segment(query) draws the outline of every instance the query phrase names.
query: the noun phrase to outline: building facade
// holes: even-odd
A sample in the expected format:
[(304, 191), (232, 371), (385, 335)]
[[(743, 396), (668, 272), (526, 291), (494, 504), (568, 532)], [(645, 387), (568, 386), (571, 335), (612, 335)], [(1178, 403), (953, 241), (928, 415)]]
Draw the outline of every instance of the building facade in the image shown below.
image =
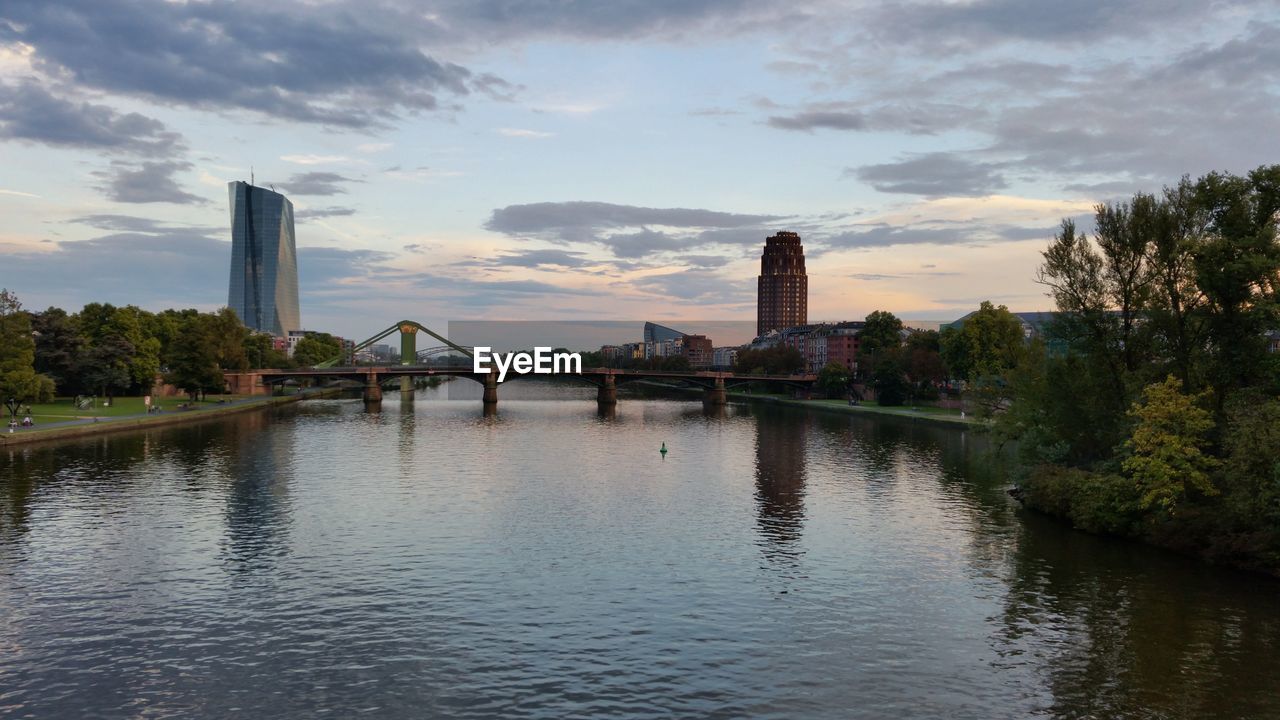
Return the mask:
[(807, 284), (803, 248), (800, 236), (795, 232), (781, 231), (767, 239), (761, 259), (761, 273), (758, 278), (757, 317), (757, 336), (763, 336), (774, 330), (781, 330), (807, 324)]
[(228, 305), (248, 328), (287, 338), (291, 332), (301, 329), (293, 205), (283, 194), (240, 181), (234, 181), (228, 184), (232, 233), (232, 254), (229, 285)]

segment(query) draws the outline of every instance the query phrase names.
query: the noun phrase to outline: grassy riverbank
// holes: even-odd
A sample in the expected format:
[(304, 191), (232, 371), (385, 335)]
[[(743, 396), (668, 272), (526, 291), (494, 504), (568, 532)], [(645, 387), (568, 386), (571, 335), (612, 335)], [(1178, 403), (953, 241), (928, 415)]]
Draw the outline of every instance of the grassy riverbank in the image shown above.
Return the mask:
[(890, 416), (915, 421), (966, 427), (985, 426), (983, 422), (974, 416), (962, 414), (961, 411), (931, 406), (881, 406), (873, 402), (864, 402), (852, 406), (845, 400), (808, 400), (796, 399), (784, 394), (774, 394), (729, 392), (728, 397), (733, 400), (771, 403), (846, 414)]
[(0, 447), (10, 447), (29, 443), (68, 439), (93, 435), (191, 422), (333, 394), (336, 390), (322, 389), (282, 396), (212, 396), (204, 401), (194, 402), (181, 397), (159, 398), (159, 413), (147, 413), (141, 397), (114, 398), (111, 407), (97, 408), (97, 412), (77, 409), (68, 397), (51, 403), (30, 405), (36, 426), (12, 430), (0, 429)]

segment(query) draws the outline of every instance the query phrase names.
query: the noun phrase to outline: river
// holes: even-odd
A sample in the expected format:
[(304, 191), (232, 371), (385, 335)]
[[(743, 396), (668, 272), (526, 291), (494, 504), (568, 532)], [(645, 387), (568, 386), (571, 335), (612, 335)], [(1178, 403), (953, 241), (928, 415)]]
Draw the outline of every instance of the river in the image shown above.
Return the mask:
[(1279, 717), (1280, 713), (1280, 583), (1130, 543), (1092, 537), (1020, 509), (1006, 494), (1007, 481), (974, 431), (765, 406), (735, 406), (709, 414), (696, 402), (623, 399), (614, 415), (600, 416), (588, 394), (567, 400), (507, 399), (487, 418), (477, 402), (446, 402), (447, 385), (402, 406), (391, 392), (381, 414), (366, 414), (358, 401), (322, 400), (193, 425), (5, 451), (0, 456), (0, 717), (101, 717), (764, 718)]

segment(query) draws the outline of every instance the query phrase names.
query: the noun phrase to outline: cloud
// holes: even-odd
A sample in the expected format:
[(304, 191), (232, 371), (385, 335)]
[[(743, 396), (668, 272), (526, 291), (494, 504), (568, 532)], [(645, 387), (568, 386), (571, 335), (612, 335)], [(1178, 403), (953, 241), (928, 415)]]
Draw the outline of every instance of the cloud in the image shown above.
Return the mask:
[(503, 136), (511, 137), (537, 139), (544, 138), (553, 137), (555, 133), (527, 129), (513, 128), (500, 128), (496, 131)]
[(330, 164), (340, 162), (345, 162), (349, 160), (346, 156), (334, 155), (296, 154), (279, 156), (281, 160), (296, 164), (307, 165)]
[(662, 226), (680, 228), (730, 228), (781, 220), (783, 216), (738, 214), (699, 209), (677, 208), (654, 208), (598, 202), (573, 201), (569, 202), (547, 202), (509, 206), (494, 210), (485, 227), (490, 230), (507, 234), (551, 234), (570, 241), (590, 238), (592, 232), (602, 229), (650, 226)]
[(788, 116), (773, 116), (768, 119), (768, 125), (780, 129), (810, 131), (817, 129), (854, 130), (860, 131), (867, 129), (868, 122), (866, 116), (859, 112), (817, 111), (806, 111)]
[(93, 214), (73, 218), (71, 222), (84, 225), (98, 229), (123, 232), (159, 235), (177, 233), (192, 236), (210, 236), (225, 229), (218, 228), (187, 226), (137, 216), (114, 214)]
[(563, 268), (578, 268), (595, 263), (585, 257), (585, 253), (556, 249), (536, 249), (507, 252), (492, 258), (482, 259), (477, 263), (489, 267), (505, 267), (538, 268), (554, 267)]
[(309, 219), (333, 217), (353, 216), (356, 212), (354, 208), (335, 206), (324, 208), (311, 208), (295, 211), (294, 217), (296, 221), (301, 221)]
[(384, 4), (374, 13), (357, 3), (177, 3), (158, 0), (85, 0), (51, 3), (40, 0), (11, 0), (4, 5), (8, 25), (3, 40), (31, 48), (32, 64), (47, 74), (71, 78), (80, 85), (112, 93), (201, 108), (243, 109), (294, 121), (360, 128), (385, 124), (398, 113), (440, 109), (439, 95), (466, 96), (476, 81), (485, 93), (500, 85), (500, 79), (487, 74), (477, 80), (468, 69), (423, 53), (423, 34), (441, 30), (418, 13)]
[(984, 196), (1007, 187), (1008, 183), (998, 171), (1001, 165), (967, 160), (953, 153), (934, 152), (893, 163), (870, 165), (847, 169), (844, 174), (854, 176), (881, 192), (923, 195), (933, 197), (956, 196)]
[(184, 149), (180, 133), (169, 130), (161, 121), (136, 113), (121, 113), (108, 106), (59, 97), (32, 80), (24, 80), (15, 85), (0, 84), (0, 138), (26, 141), (56, 147), (100, 150), (106, 152), (155, 157), (171, 155)]
[(933, 2), (885, 3), (875, 10), (870, 22), (884, 37), (923, 46), (932, 45), (941, 49), (968, 46), (979, 47), (1002, 41), (1029, 41), (1048, 44), (1072, 44), (1115, 37), (1138, 37), (1207, 15), (1213, 6), (1248, 6), (1248, 2), (1205, 3), (1200, 0), (1129, 0), (1123, 3), (1104, 0), (1066, 0), (1050, 3), (1027, 3), (1020, 0), (979, 0), (965, 3)]
[(315, 171), (295, 174), (287, 181), (279, 184), (288, 194), (303, 196), (329, 196), (347, 193), (346, 189), (340, 183), (363, 182), (357, 179), (347, 177), (333, 172)]
[(648, 293), (690, 301), (700, 300), (723, 304), (754, 299), (755, 289), (754, 279), (731, 278), (706, 270), (687, 270), (680, 272), (643, 276), (632, 281), (634, 287)]
[(97, 187), (111, 200), (124, 203), (151, 203), (160, 202), (180, 204), (204, 204), (208, 199), (185, 192), (173, 176), (177, 173), (191, 169), (193, 164), (183, 161), (147, 161), (134, 165), (121, 162), (112, 162), (109, 169), (91, 173), (102, 181)]
[(1012, 242), (1041, 238), (1048, 240), (1055, 231), (1055, 227), (1030, 227), (979, 221), (969, 223), (936, 225), (923, 224), (894, 225), (885, 223), (864, 226), (847, 230), (822, 238), (821, 242), (828, 247), (840, 249), (864, 248), (927, 244), (936, 245), (980, 244), (1002, 242)]

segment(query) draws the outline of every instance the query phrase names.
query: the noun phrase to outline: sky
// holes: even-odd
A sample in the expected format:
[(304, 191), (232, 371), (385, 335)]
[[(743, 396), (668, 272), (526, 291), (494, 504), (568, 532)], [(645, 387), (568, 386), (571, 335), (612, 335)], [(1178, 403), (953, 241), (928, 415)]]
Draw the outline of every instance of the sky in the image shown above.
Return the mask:
[(1035, 277), (1041, 252), (1064, 217), (1091, 228), (1092, 207), (1215, 170), (1240, 173), (1280, 161), (1280, 11), (1275, 1), (1159, 0), (768, 2), (761, 0), (276, 0), (264, 2), (133, 0), (5, 0), (0, 6), (0, 281), (31, 310), (56, 305), (73, 311), (89, 302), (213, 310), (225, 304), (231, 257), (227, 181), (253, 178), (288, 195), (295, 205), (303, 325), (360, 340), (404, 317), (435, 327), (466, 320), (653, 320), (678, 327), (690, 319), (753, 320), (759, 259), (765, 237), (785, 228), (802, 234), (808, 260), (810, 320), (851, 320), (881, 308), (908, 319), (949, 321), (989, 300), (1019, 312), (1050, 307)]

